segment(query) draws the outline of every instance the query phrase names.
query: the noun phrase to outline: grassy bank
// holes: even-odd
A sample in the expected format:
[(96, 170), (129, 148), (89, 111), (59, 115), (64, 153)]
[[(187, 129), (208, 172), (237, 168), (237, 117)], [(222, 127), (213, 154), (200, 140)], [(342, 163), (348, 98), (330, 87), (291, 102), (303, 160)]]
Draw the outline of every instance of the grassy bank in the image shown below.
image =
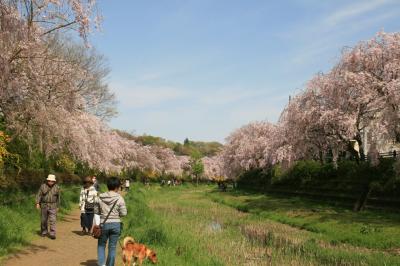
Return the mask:
[[(395, 252), (400, 248), (397, 216), (383, 213), (365, 213), (365, 219), (361, 220), (363, 214), (348, 213), (344, 210), (336, 210), (326, 206), (293, 200), (265, 198), (261, 195), (249, 195), (215, 192), (212, 187), (203, 187), (145, 188), (137, 188), (126, 196), (129, 214), (125, 221), (124, 235), (130, 235), (140, 242), (145, 243), (157, 251), (161, 265), (272, 265), (324, 265), (400, 265), (400, 257)], [(275, 206), (266, 204), (271, 200)]]
[[(35, 201), (33, 192), (28, 194), (16, 191), (18, 192), (2, 192), (1, 197), (1, 202), (5, 203), (0, 207), (0, 259), (14, 250), (24, 245), (27, 245), (37, 236), (40, 229), (40, 217), (39, 212), (35, 207), (34, 203)], [(62, 187), (61, 208), (59, 218), (60, 218), (73, 207), (72, 204), (77, 203), (79, 199), (79, 187)]]
[(262, 194), (239, 192), (221, 193), (213, 192), (208, 195), (214, 201), (232, 207), (240, 211), (248, 213), (258, 217), (274, 221), (307, 231), (313, 233), (315, 238), (325, 241), (333, 245), (343, 243), (362, 248), (375, 249), (385, 251), (400, 248), (400, 215), (396, 212), (369, 210), (356, 213), (348, 209), (327, 204), (295, 197), (288, 198)]

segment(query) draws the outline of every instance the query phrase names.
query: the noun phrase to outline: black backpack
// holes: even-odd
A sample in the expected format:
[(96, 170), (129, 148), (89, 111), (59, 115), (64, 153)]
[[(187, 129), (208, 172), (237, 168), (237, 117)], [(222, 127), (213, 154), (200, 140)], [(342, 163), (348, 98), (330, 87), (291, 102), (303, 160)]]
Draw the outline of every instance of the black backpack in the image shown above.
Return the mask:
[(93, 202), (89, 202), (88, 199), (89, 193), (89, 189), (88, 189), (86, 194), (85, 203), (85, 212), (88, 213), (93, 213), (94, 211), (94, 199)]

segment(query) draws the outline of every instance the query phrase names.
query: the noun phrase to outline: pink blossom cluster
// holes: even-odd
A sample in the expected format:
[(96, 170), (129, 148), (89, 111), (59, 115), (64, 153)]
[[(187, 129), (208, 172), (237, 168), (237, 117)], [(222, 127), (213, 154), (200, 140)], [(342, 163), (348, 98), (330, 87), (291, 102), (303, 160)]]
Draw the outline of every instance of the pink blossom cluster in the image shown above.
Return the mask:
[(208, 179), (210, 180), (219, 181), (227, 179), (227, 177), (225, 174), (223, 162), (222, 158), (218, 155), (210, 157), (205, 157), (201, 160), (204, 166), (204, 171), (203, 175)]
[(278, 133), (279, 131), (276, 125), (268, 122), (253, 122), (236, 130), (226, 139), (226, 143), (220, 156), (223, 163), (223, 168), (225, 176), (233, 177), (238, 175), (242, 172), (247, 170), (266, 167), (270, 165), (274, 162), (274, 156), (276, 139), (279, 138)]

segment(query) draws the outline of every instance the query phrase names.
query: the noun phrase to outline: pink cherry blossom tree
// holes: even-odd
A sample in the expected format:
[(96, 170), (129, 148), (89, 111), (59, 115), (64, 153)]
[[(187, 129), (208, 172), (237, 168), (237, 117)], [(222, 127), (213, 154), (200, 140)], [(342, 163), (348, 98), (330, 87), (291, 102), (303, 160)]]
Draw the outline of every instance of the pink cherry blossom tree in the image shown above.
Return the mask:
[(224, 168), (224, 163), (221, 157), (217, 155), (216, 156), (210, 157), (206, 157), (202, 158), (202, 162), (204, 166), (204, 171), (203, 175), (209, 180), (217, 181), (221, 181), (227, 179), (227, 176), (225, 175)]
[[(346, 51), (340, 60), (329, 73), (316, 75), (308, 84), (305, 90), (294, 98), (285, 110), (282, 116), (282, 121), (287, 133), (286, 137), (291, 144), (295, 154), (301, 158), (317, 156), (322, 160), (326, 151), (331, 150), (335, 156), (339, 150), (346, 150), (352, 140), (356, 140), (363, 154), (363, 140), (367, 138), (371, 144), (383, 139), (389, 140), (398, 138), (399, 126), (399, 88), (398, 84), (400, 34), (396, 33), (391, 34), (383, 33), (378, 33), (376, 37), (366, 42), (361, 42), (353, 48)], [(364, 134), (368, 130), (368, 135)]]
[(231, 134), (226, 140), (226, 144), (223, 149), (221, 155), (223, 162), (225, 174), (229, 177), (234, 178), (244, 171), (245, 171), (255, 168), (263, 168), (271, 164), (274, 160), (275, 152), (276, 130), (276, 126), (268, 122), (254, 122), (240, 128), (233, 132)]

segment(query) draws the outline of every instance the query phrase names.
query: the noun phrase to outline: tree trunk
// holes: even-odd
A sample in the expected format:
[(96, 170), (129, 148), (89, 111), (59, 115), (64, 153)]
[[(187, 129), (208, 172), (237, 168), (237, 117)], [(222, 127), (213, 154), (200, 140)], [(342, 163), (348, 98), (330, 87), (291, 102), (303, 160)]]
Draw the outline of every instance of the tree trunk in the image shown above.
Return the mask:
[(363, 144), (362, 138), (360, 133), (358, 133), (355, 138), (358, 143), (359, 147), (359, 158), (361, 161), (365, 161), (366, 157), (365, 159), (365, 154)]
[(320, 150), (319, 153), (319, 160), (321, 165), (324, 165), (324, 156), (322, 150)]
[(372, 190), (371, 186), (368, 184), (364, 189), (362, 193), (357, 201), (354, 206), (353, 210), (356, 212), (358, 212), (364, 210), (367, 203), (368, 198)]
[(335, 169), (338, 169), (338, 158), (339, 154), (338, 154), (337, 150), (332, 150), (332, 161)]

